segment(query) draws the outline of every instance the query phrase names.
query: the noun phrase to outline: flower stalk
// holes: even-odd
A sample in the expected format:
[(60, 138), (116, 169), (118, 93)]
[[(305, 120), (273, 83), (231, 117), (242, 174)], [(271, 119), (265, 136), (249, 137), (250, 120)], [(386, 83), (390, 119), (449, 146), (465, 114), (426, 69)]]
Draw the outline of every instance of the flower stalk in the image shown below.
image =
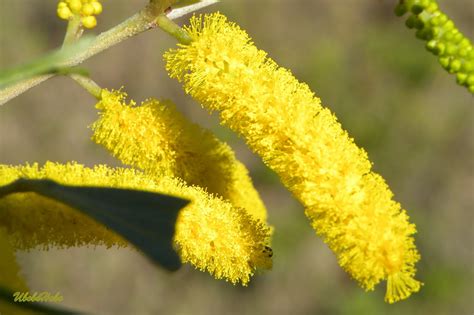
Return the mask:
[(83, 28), (81, 26), (80, 16), (74, 16), (69, 20), (65, 36), (63, 42), (63, 48), (75, 42), (82, 36), (83, 32)]
[(102, 89), (97, 83), (87, 76), (86, 76), (79, 74), (70, 74), (69, 77), (70, 77), (77, 83), (90, 93), (93, 96), (98, 100), (102, 99), (101, 98), (101, 95)]
[(182, 44), (186, 45), (190, 44), (192, 40), (186, 31), (184, 30), (175, 23), (164, 14), (160, 14), (157, 18), (157, 25), (163, 30), (169, 34), (174, 37)]
[[(157, 27), (156, 19), (159, 15), (164, 13), (166, 9), (176, 1), (168, 0), (164, 1), (152, 0), (150, 3), (137, 13), (118, 25), (100, 34), (95, 38), (90, 46), (86, 49), (79, 51), (65, 61), (62, 67), (72, 67), (77, 65), (97, 54), (127, 39), (143, 32)], [(38, 85), (54, 76), (56, 74), (42, 74), (21, 81), (8, 86), (0, 90), (0, 106), (17, 96)], [(181, 11), (177, 14), (173, 14), (173, 19), (190, 12), (183, 8), (175, 11)], [(210, 5), (216, 3), (216, 1), (208, 1), (207, 4)], [(195, 10), (202, 8), (204, 6), (194, 6)], [(71, 39), (75, 37), (71, 35)], [(71, 41), (68, 38), (67, 42)]]
[[(234, 207), (231, 203), (209, 193), (197, 186), (190, 186), (180, 179), (170, 176), (164, 175), (157, 179), (135, 169), (115, 168), (99, 165), (91, 169), (76, 163), (63, 164), (48, 162), (43, 166), (34, 165), (14, 166), (0, 165), (0, 185), (5, 185), (20, 178), (35, 179), (50, 179), (64, 185), (105, 187), (135, 189), (165, 194), (193, 201), (181, 210), (177, 220), (174, 241), (182, 261), (190, 263), (200, 270), (206, 270), (218, 279), (225, 279), (231, 282), (246, 285), (257, 269), (271, 269), (271, 256), (269, 252), (270, 231), (269, 227), (252, 217), (242, 208)], [(64, 247), (91, 245), (103, 245), (109, 247), (124, 247), (129, 245), (123, 238), (84, 214), (64, 204), (31, 192), (10, 194), (0, 199), (0, 233), (5, 230), (11, 245), (18, 250), (26, 250), (37, 247), (47, 249), (53, 246)]]

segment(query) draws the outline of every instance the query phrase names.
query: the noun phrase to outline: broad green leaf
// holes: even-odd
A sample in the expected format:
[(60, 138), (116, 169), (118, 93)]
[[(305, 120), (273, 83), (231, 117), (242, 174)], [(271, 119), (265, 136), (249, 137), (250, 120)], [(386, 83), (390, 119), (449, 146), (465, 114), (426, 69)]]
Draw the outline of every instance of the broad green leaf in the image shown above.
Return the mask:
[(99, 187), (62, 185), (51, 180), (20, 179), (8, 185), (0, 188), (0, 198), (7, 194), (19, 192), (34, 192), (66, 204), (84, 213), (118, 233), (133, 244), (155, 262), (170, 270), (178, 270), (181, 264), (179, 257), (173, 248), (173, 238), (175, 230), (175, 223), (180, 209), (187, 205), (189, 201), (171, 196), (139, 190)]

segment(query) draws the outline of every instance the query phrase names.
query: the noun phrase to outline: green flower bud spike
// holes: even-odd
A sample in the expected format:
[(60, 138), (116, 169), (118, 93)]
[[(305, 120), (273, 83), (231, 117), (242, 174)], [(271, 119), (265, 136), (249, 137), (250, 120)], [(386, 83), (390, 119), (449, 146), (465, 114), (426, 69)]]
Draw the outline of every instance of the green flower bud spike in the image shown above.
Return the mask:
[(417, 30), (415, 36), (427, 42), (425, 48), (438, 57), (439, 62), (443, 68), (450, 73), (456, 75), (456, 82), (460, 85), (464, 86), (474, 95), (474, 80), (469, 80), (470, 77), (474, 78), (474, 50), (471, 41), (462, 34), (456, 27), (453, 21), (440, 10), (435, 0), (400, 0), (394, 11), (397, 16), (401, 16), (408, 13), (409, 15), (405, 23), (408, 28)]

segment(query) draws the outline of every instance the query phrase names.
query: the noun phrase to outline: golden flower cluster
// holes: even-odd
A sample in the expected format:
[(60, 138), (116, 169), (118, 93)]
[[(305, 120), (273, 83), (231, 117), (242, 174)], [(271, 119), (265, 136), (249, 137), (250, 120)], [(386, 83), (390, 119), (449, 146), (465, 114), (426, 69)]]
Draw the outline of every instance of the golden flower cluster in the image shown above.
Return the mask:
[(86, 28), (94, 28), (97, 24), (96, 16), (100, 14), (103, 10), (101, 2), (97, 0), (63, 0), (58, 3), (57, 9), (57, 13), (58, 17), (65, 20), (69, 20), (75, 16), (75, 15), (80, 16), (82, 25)]
[(366, 152), (357, 146), (330, 111), (322, 106), (319, 100), (306, 84), (300, 82), (287, 70), (280, 67), (261, 50), (257, 49), (243, 30), (220, 14), (213, 14), (202, 17), (192, 17), (190, 26), (185, 28), (193, 40), (189, 45), (182, 45), (164, 54), (170, 76), (182, 82), (185, 90), (210, 111), (219, 111), (221, 122), (245, 138), (250, 148), (262, 157), (263, 161), (280, 176), (283, 183), (305, 207), (306, 214), (316, 231), (335, 253), (341, 266), (367, 290), (372, 290), (383, 278), (388, 280), (386, 299), (390, 303), (400, 300), (419, 290), (421, 284), (413, 278), (415, 273), (414, 264), (420, 259), (414, 243), (415, 226), (408, 221), (408, 216), (392, 198), (392, 194), (382, 177), (372, 171)]
[[(180, 179), (164, 175), (159, 180), (133, 169), (118, 168), (114, 169), (104, 166), (89, 168), (76, 163), (60, 164), (48, 162), (42, 168), (36, 164), (16, 167), (0, 165), (0, 185), (4, 185), (20, 178), (39, 179), (48, 178), (63, 184), (136, 189), (162, 193), (187, 199), (193, 201), (181, 211), (176, 224), (175, 242), (183, 262), (189, 262), (202, 270), (207, 270), (217, 278), (223, 278), (234, 283), (240, 282), (247, 284), (251, 276), (257, 268), (267, 269), (271, 267), (271, 258), (267, 253), (270, 231), (263, 223), (255, 219), (243, 209), (235, 207), (230, 203), (218, 197), (210, 195), (200, 187), (187, 185)], [(127, 242), (119, 236), (80, 212), (61, 203), (33, 193), (16, 193), (0, 199), (0, 225), (7, 233), (9, 241), (16, 249), (28, 249), (40, 247), (47, 249), (52, 246), (61, 247), (81, 246), (86, 245), (127, 246)]]

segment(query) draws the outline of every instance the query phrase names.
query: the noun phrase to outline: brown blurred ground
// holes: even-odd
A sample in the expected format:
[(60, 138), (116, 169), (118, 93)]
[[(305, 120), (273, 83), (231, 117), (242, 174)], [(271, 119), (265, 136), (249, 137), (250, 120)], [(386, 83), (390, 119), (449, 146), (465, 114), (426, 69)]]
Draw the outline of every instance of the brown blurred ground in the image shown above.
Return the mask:
[[(302, 209), (280, 185), (277, 178), (232, 134), (183, 93), (178, 83), (168, 78), (163, 68), (162, 53), (176, 42), (157, 29), (131, 39), (91, 59), (84, 64), (101, 86), (111, 88), (125, 87), (130, 96), (139, 101), (151, 96), (172, 99), (193, 120), (211, 128), (223, 139), (230, 143), (250, 169), (256, 185), (269, 208), (269, 221), (275, 226), (274, 249), (274, 271), (256, 276), (248, 288), (236, 287), (186, 266), (175, 274), (169, 274), (151, 265), (139, 255), (128, 250), (78, 249), (20, 253), (19, 257), (32, 290), (61, 292), (65, 299), (64, 305), (99, 314), (464, 314), (474, 313), (473, 195), (474, 107), (472, 96), (438, 65), (436, 59), (424, 50), (423, 45), (404, 25), (404, 19), (395, 17), (391, 12), (396, 1), (368, 0), (272, 0), (224, 0), (207, 11), (219, 10), (247, 30), (257, 44), (281, 65), (290, 68), (299, 79), (308, 83), (326, 106), (332, 109), (355, 140), (368, 151), (375, 169), (385, 177), (395, 194), (418, 227), (417, 242), (422, 256), (417, 277), (426, 284), (420, 293), (401, 303), (390, 305), (383, 303), (384, 284), (379, 285), (374, 293), (364, 293), (338, 266), (333, 255), (311, 229)], [(63, 162), (74, 160), (89, 165), (100, 163), (119, 165), (106, 151), (89, 140), (91, 133), (87, 127), (97, 118), (93, 99), (72, 81), (65, 78), (54, 78), (0, 107), (0, 163), (10, 164), (49, 160)], [(59, 46), (66, 24), (55, 17), (55, 1), (31, 0), (0, 0), (0, 69), (25, 61)], [(104, 12), (100, 17), (96, 33), (108, 29), (139, 9), (146, 1), (104, 0)], [(474, 38), (474, 5), (471, 0), (445, 1), (439, 3), (470, 38)]]

